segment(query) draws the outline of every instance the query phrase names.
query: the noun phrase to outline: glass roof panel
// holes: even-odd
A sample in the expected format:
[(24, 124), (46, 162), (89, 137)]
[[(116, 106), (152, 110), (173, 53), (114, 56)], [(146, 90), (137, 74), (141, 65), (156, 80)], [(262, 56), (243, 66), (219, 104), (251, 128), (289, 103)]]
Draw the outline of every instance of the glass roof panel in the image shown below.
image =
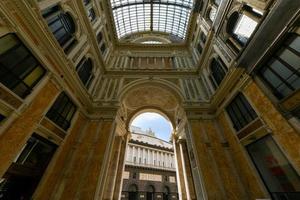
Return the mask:
[(111, 0), (112, 9), (118, 38), (134, 33), (146, 31), (155, 31), (168, 33), (176, 36), (182, 39), (185, 39), (186, 31), (190, 16), (191, 11), (193, 4), (193, 0)]

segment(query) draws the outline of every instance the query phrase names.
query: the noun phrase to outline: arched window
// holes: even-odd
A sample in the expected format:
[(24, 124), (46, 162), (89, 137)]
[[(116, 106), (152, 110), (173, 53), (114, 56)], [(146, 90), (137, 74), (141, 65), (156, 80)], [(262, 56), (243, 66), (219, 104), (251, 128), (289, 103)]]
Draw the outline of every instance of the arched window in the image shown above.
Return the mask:
[(211, 76), (212, 77), (214, 86), (216, 87), (221, 84), (222, 81), (226, 74), (227, 70), (227, 69), (223, 63), (220, 58), (215, 59), (214, 57), (213, 59), (210, 66)]
[(146, 199), (147, 200), (154, 200), (155, 189), (152, 185), (148, 185), (146, 192), (147, 192)]
[(258, 24), (261, 17), (262, 13), (248, 6), (243, 6), (243, 8), (239, 11), (234, 12), (229, 16), (227, 25), (226, 30), (229, 35), (241, 46), (245, 46), (247, 43), (249, 39), (255, 30)]
[(49, 8), (45, 9), (42, 13), (43, 13), (43, 16), (47, 22), (49, 28), (62, 48), (63, 48), (65, 52), (69, 52), (71, 48), (75, 45), (76, 41), (75, 36), (74, 36), (76, 28), (75, 23), (73, 19), (69, 13), (66, 13), (62, 11), (60, 7), (57, 4), (56, 6)]
[(128, 197), (129, 200), (137, 200), (138, 198), (138, 187), (134, 184), (133, 184), (129, 186), (128, 193), (129, 196)]
[(288, 36), (288, 37), (283, 43), (282, 47), (276, 51), (268, 61), (268, 62), (263, 64), (263, 66), (258, 69), (258, 74), (272, 91), (275, 96), (280, 100), (290, 95), (295, 91), (299, 90), (300, 86), (300, 36), (300, 35), (295, 33)]
[(170, 198), (169, 199), (170, 195), (170, 191), (169, 187), (165, 186), (163, 189), (163, 200), (169, 200)]
[(88, 87), (92, 81), (93, 77), (93, 67), (91, 59), (89, 58), (84, 57), (79, 63), (76, 68), (77, 72), (78, 75), (83, 84), (88, 88)]

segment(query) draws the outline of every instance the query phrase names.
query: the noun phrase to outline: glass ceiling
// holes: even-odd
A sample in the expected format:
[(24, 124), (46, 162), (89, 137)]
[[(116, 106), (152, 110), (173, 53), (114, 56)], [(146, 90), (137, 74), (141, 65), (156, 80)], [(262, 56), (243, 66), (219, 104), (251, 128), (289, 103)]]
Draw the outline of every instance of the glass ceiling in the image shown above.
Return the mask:
[(127, 35), (134, 33), (146, 31), (155, 31), (168, 33), (178, 37), (184, 40), (186, 34), (188, 22), (193, 4), (193, 0), (110, 0), (111, 2), (112, 9), (118, 38), (121, 38)]

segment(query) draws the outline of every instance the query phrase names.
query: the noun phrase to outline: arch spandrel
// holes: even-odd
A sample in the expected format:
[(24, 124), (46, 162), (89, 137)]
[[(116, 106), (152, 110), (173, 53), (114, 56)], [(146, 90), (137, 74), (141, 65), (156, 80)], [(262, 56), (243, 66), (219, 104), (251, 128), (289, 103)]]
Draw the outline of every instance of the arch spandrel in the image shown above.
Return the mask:
[(182, 100), (181, 95), (176, 89), (177, 88), (172, 88), (164, 84), (152, 81), (148, 81), (150, 82), (145, 82), (131, 86), (123, 92), (120, 98), (121, 103), (122, 101), (123, 112), (126, 112), (127, 119), (126, 125), (130, 124), (130, 121), (137, 115), (143, 112), (151, 110), (164, 116), (171, 122), (174, 129), (176, 126), (176, 122), (178, 110), (182, 104)]

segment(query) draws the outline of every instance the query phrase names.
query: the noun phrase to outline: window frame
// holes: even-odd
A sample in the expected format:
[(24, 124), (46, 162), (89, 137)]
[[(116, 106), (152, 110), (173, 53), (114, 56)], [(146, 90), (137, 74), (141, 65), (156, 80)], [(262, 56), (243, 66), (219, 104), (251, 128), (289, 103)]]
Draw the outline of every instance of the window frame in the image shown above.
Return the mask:
[[(72, 49), (73, 49), (77, 42), (76, 35), (77, 27), (76, 22), (70, 12), (66, 11), (58, 4), (51, 6), (42, 10), (42, 16), (44, 19), (47, 25), (49, 30), (59, 45), (63, 50), (67, 55)], [(62, 23), (60, 27), (54, 31), (53, 32), (50, 26), (58, 22)], [(56, 32), (62, 30), (60, 29), (65, 29), (65, 33), (58, 39), (56, 35), (55, 34)], [(59, 41), (59, 39), (64, 39), (63, 41)], [(55, 20), (53, 19), (58, 18)]]
[[(260, 25), (260, 23), (263, 17), (264, 13), (259, 13), (255, 8), (248, 5), (240, 5), (242, 6), (238, 9), (237, 9), (230, 13), (228, 17), (226, 25), (225, 24), (226, 35), (228, 35), (228, 39), (227, 40), (231, 46), (233, 46), (235, 50), (240, 51), (241, 49), (246, 47), (253, 36), (256, 32)], [(248, 38), (245, 38), (245, 41), (243, 41), (238, 37), (242, 37), (235, 33), (234, 32), (236, 28), (237, 25), (243, 16), (244, 15), (249, 18), (250, 18), (257, 23), (255, 27)], [(236, 19), (234, 15), (239, 15)]]
[(230, 102), (225, 108), (226, 112), (228, 115), (233, 127), (236, 131), (238, 133), (254, 121), (259, 118), (259, 116), (255, 110), (255, 109), (251, 104), (244, 94), (242, 92), (238, 92)]
[[(227, 74), (228, 70), (227, 66), (226, 65), (218, 55), (217, 57), (213, 57), (210, 63), (209, 70), (210, 73), (209, 74), (210, 79), (215, 89), (219, 87), (222, 83)], [(217, 75), (219, 79), (219, 72), (222, 72), (224, 74), (221, 80), (217, 80), (214, 74), (218, 74)], [(212, 67), (217, 67), (218, 71), (214, 71)], [(217, 65), (213, 65), (214, 61)], [(221, 73), (220, 75), (222, 75)]]
[[(291, 32), (286, 34), (280, 42), (279, 41), (280, 45), (266, 58), (265, 59), (260, 66), (255, 69), (255, 73), (262, 82), (272, 94), (275, 98), (275, 99), (279, 101), (283, 101), (291, 96), (298, 91), (299, 91), (300, 88), (295, 88), (283, 77), (277, 72), (276, 72), (270, 67), (269, 63), (273, 60), (280, 62), (280, 64), (290, 71), (293, 74), (288, 77), (290, 77), (296, 74), (299, 78), (300, 76), (300, 71), (296, 72), (298, 71), (288, 63), (281, 58), (280, 58), (278, 54), (284, 50), (288, 50), (300, 58), (300, 53), (289, 46), (294, 39), (291, 38), (300, 38), (300, 33)], [(273, 76), (274, 75), (281, 81), (280, 85), (284, 85), (291, 90), (288, 95), (281, 94), (277, 86), (277, 88), (268, 81), (264, 76), (262, 71), (268, 69), (272, 72)]]
[[(15, 55), (16, 53), (17, 48), (21, 48), (26, 51), (26, 53), (25, 57), (20, 60), (16, 63), (13, 64), (13, 66), (9, 66), (3, 65), (0, 62), (1, 70), (5, 71), (6, 72), (2, 74), (8, 74), (12, 77), (15, 78), (15, 82), (12, 86), (5, 84), (2, 80), (0, 83), (3, 85), (19, 97), (23, 99), (24, 99), (29, 95), (32, 93), (34, 87), (44, 78), (48, 71), (47, 70), (42, 63), (38, 60), (33, 52), (27, 46), (18, 36), (17, 34), (13, 33), (8, 33), (1, 36), (0, 35), (0, 40), (4, 38), (4, 37), (8, 37), (12, 36), (16, 43), (17, 44), (15, 44), (0, 55), (0, 60), (2, 60), (2, 57), (6, 55)], [(27, 71), (25, 70), (24, 69), (22, 73), (20, 73), (20, 69), (18, 72), (13, 69), (19, 66), (21, 62), (25, 60), (26, 61), (31, 59), (33, 61), (34, 65), (29, 67), (33, 68)], [(35, 72), (35, 70), (41, 70), (41, 74), (29, 85), (25, 81), (26, 77), (27, 78)], [(16, 89), (21, 85), (25, 86), (26, 89), (22, 91), (23, 92), (19, 94), (14, 90)]]
[[(93, 61), (91, 59), (84, 56), (77, 65), (76, 67), (76, 71), (79, 78), (82, 84), (88, 89), (88, 88), (92, 81), (94, 76), (94, 72), (93, 74), (94, 68)], [(87, 67), (89, 67), (91, 68), (89, 72), (86, 71)], [(89, 74), (88, 78), (85, 77), (87, 73)], [(86, 80), (84, 79), (83, 81), (83, 78), (86, 78)]]
[[(70, 97), (63, 91), (57, 97), (49, 109), (45, 116), (59, 127), (65, 131), (67, 131), (70, 127), (75, 114), (76, 114), (78, 108), (74, 103)], [(68, 110), (66, 113), (66, 108), (68, 108)], [(61, 105), (62, 103), (63, 105), (63, 106)], [(64, 114), (65, 116), (62, 115)]]

